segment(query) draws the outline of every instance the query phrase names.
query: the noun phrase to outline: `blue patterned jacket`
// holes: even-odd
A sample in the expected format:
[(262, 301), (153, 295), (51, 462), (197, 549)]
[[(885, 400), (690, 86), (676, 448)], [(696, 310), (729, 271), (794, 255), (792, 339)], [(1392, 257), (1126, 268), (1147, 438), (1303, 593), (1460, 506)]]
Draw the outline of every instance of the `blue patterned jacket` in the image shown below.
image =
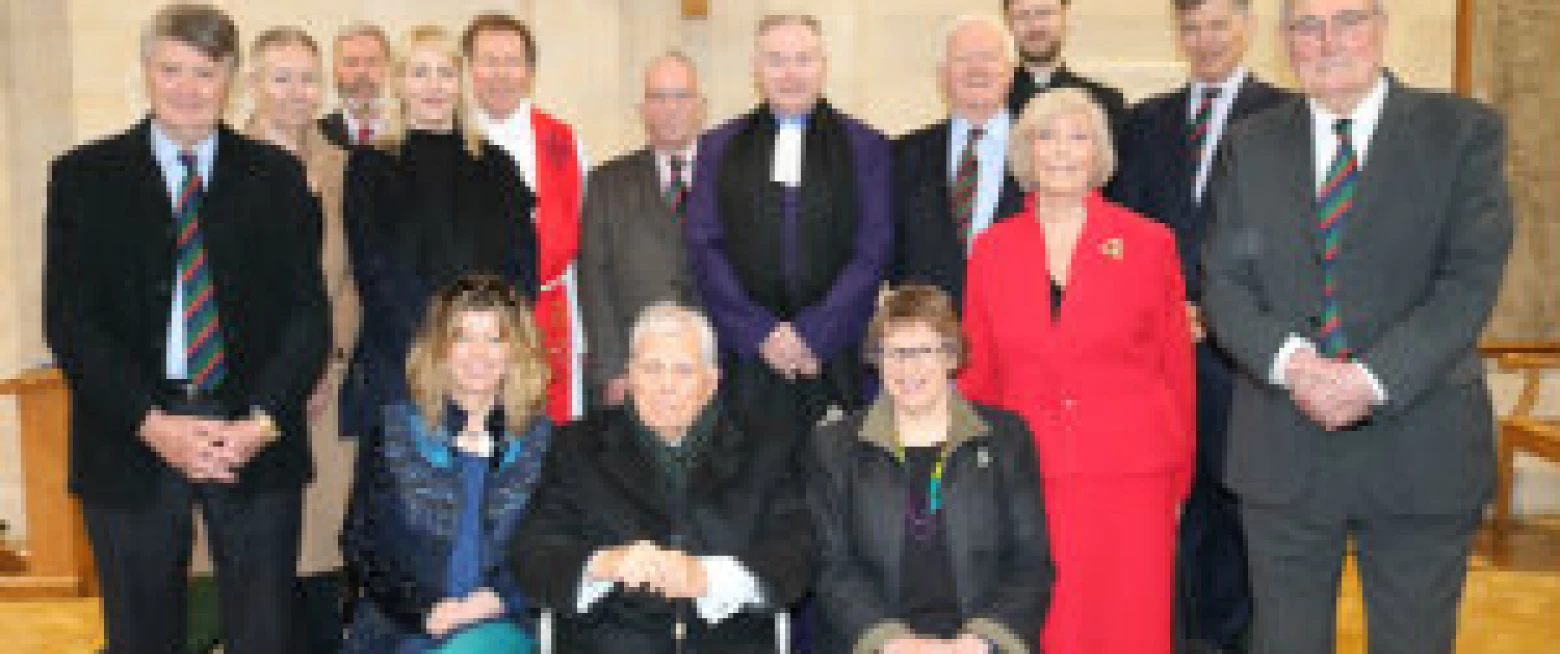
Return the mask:
[[(462, 485), (449, 428), (429, 426), (412, 403), (390, 405), (384, 409), (383, 437), (367, 443), (342, 541), (347, 564), (362, 584), (365, 601), (359, 601), (348, 634), (347, 652), (385, 652), (399, 650), (403, 639), (422, 639), (424, 621), (432, 606), (446, 596), (449, 561), (460, 508)], [(528, 602), (513, 583), (504, 559), (509, 538), (526, 509), (550, 440), (551, 424), (540, 416), (522, 433), (507, 427), (494, 455), (496, 461), (488, 479), (484, 498), (481, 569), (485, 584), (504, 597), (511, 619), (528, 628), (530, 621)]]

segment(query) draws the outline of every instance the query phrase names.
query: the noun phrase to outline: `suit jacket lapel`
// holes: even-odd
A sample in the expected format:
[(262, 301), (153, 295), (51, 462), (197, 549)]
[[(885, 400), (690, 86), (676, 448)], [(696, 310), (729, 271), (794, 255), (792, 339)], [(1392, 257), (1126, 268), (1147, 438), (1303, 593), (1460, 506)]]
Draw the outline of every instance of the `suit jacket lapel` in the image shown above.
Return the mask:
[(647, 223), (644, 227), (660, 241), (666, 242), (682, 238), (681, 227), (668, 204), (657, 163), (652, 149), (647, 147), (633, 154), (632, 170), (634, 175), (632, 182), (632, 188), (638, 189), (644, 194), (641, 198), (644, 209), (642, 217)]
[(147, 223), (125, 233), (145, 235), (153, 239), (158, 251), (148, 260), (168, 262), (164, 273), (171, 279), (174, 270), (176, 254), (173, 200), (170, 196), (164, 175), (155, 157), (151, 140), (151, 123), (149, 118), (143, 120), (135, 129), (127, 163), (135, 177), (135, 201), (141, 209), (127, 214)]
[(1360, 173), (1354, 208), (1342, 235), (1340, 256), (1347, 260), (1372, 251), (1370, 232), (1383, 222), (1377, 219), (1376, 208), (1385, 189), (1395, 189), (1397, 193), (1415, 186), (1412, 180), (1404, 178), (1406, 167), (1394, 166), (1391, 162), (1416, 161), (1416, 147), (1412, 135), (1417, 132), (1407, 124), (1413, 119), (1413, 99), (1395, 79), (1389, 78), (1389, 88), (1381, 116), (1371, 140)]
[(225, 125), (218, 125), (217, 146), (210, 179), (206, 180), (200, 215), (201, 228), (209, 242), (211, 226), (229, 219), (238, 214), (237, 210), (240, 200), (235, 193), (243, 177), (249, 174), (246, 163), (241, 158), (237, 141), (240, 137)]
[(926, 155), (929, 164), (938, 173), (932, 177), (935, 181), (928, 190), (933, 205), (944, 210), (941, 214), (949, 216), (946, 227), (946, 233), (952, 242), (958, 242), (960, 236), (958, 232), (957, 217), (953, 215), (951, 200), (952, 177), (955, 172), (950, 172), (949, 161), (953, 148), (951, 119), (946, 119), (934, 125), (934, 136), (930, 140), (928, 151)]
[(1282, 171), (1282, 179), (1276, 180), (1280, 187), (1276, 190), (1282, 194), (1275, 205), (1293, 208), (1286, 220), (1299, 232), (1297, 243), (1306, 243), (1312, 256), (1306, 259), (1316, 263), (1324, 245), (1315, 224), (1317, 207), (1314, 163), (1315, 147), (1309, 108), (1303, 101), (1291, 104), (1285, 126), (1275, 134), (1281, 145), (1271, 153), (1279, 161), (1274, 165)]

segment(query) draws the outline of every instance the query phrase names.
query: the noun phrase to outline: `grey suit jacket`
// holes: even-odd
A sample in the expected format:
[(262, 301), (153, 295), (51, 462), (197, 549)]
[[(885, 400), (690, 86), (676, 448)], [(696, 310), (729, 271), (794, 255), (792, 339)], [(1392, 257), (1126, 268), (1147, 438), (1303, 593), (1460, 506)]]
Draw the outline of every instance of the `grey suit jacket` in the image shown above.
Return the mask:
[(582, 234), (579, 259), (579, 297), (587, 339), (588, 364), (587, 381), (595, 388), (621, 373), (627, 356), (628, 332), (639, 311), (655, 301), (672, 300), (696, 307), (697, 297), (686, 259), (682, 228), (663, 195), (654, 157), (647, 147), (604, 163), (591, 172), (582, 212)]
[(1289, 333), (1311, 338), (1318, 330), (1323, 298), (1309, 106), (1302, 100), (1287, 102), (1237, 125), (1222, 146), (1213, 199), (1214, 227), (1204, 247), (1204, 305), (1215, 334), (1242, 368), (1234, 393), (1226, 474), (1228, 484), (1249, 501), (1278, 504), (1304, 500), (1318, 466), (1329, 464), (1326, 439), (1348, 439), (1370, 457), (1371, 478), (1360, 481), (1373, 512), (1425, 514), (1453, 513), (1477, 508), (1488, 499), (1493, 481), (1493, 416), (1476, 343), (1494, 303), (1513, 236), (1513, 219), (1504, 170), (1504, 126), (1497, 113), (1471, 100), (1402, 86), (1392, 78), (1383, 113), (1365, 159), (1353, 213), (1342, 236), (1338, 288), (1342, 325), (1361, 362), (1382, 382), (1388, 397), (1366, 423), (1346, 432), (1327, 433), (1302, 415), (1286, 393), (1266, 380), (1276, 353)]

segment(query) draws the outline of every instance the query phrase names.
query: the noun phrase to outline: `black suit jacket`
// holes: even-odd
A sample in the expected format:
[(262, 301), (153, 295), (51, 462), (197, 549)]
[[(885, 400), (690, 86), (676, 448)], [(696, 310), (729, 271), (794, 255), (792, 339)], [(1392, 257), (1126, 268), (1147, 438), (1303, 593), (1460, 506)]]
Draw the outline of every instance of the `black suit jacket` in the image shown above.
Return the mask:
[[(86, 501), (131, 505), (149, 500), (160, 481), (176, 472), (138, 438), (137, 429), (150, 409), (170, 403), (163, 379), (176, 250), (173, 206), (152, 150), (150, 120), (144, 120), (129, 131), (73, 149), (52, 162), (48, 193), (45, 280), (45, 328), (47, 340), (72, 389), (70, 488)], [(282, 435), (239, 470), (238, 492), (302, 486), (311, 474), (302, 404), (320, 375), (330, 341), (327, 302), (320, 271), (321, 209), (309, 189), (300, 162), (280, 148), (247, 139), (223, 125), (218, 130), (214, 166), (201, 209), (201, 225), (221, 314), (228, 366), (225, 381), (214, 395), (232, 410), (258, 406), (274, 416)]]
[[(952, 212), (949, 169), (951, 122), (944, 120), (896, 138), (893, 144), (893, 165), (896, 230), (896, 240), (889, 277), (895, 283), (923, 283), (935, 285), (949, 294), (957, 307), (961, 307), (965, 275), (966, 253)], [(995, 223), (1023, 209), (1024, 194), (1015, 179), (1007, 172), (993, 217)]]
[[(669, 489), (651, 452), (635, 431), (634, 418), (622, 408), (595, 413), (558, 431), (526, 518), (512, 539), (511, 568), (520, 587), (533, 601), (555, 610), (559, 618), (559, 651), (635, 653), (666, 650), (671, 644), (674, 613), (681, 610), (696, 652), (774, 652), (771, 612), (795, 603), (812, 584), (816, 557), (811, 521), (799, 476), (801, 436), (782, 432), (772, 420), (739, 420), (724, 410), (688, 475), (686, 498)], [(640, 540), (675, 546), (692, 555), (733, 556), (760, 581), (769, 606), (739, 613), (711, 627), (694, 615), (691, 605), (678, 606), (652, 594), (616, 589), (583, 615), (574, 611), (584, 566), (596, 550)]]
[[(1194, 201), (1193, 188), (1197, 162), (1188, 137), (1190, 85), (1146, 99), (1130, 110), (1118, 142), (1121, 164), (1107, 193), (1117, 202), (1172, 228), (1176, 235), (1189, 300), (1196, 301), (1200, 287), (1199, 252), (1207, 226), (1207, 203), (1200, 205)], [(1295, 94), (1248, 75), (1236, 94), (1224, 133), (1229, 135), (1231, 126), (1258, 112), (1296, 98)], [(1203, 197), (1212, 197), (1211, 187)]]
[(1123, 93), (1114, 87), (1077, 75), (1062, 64), (1053, 73), (1045, 86), (1037, 85), (1032, 75), (1021, 65), (1015, 69), (1014, 78), (1009, 91), (1008, 102), (1009, 109), (1016, 119), (1021, 116), (1023, 108), (1029, 100), (1040, 93), (1058, 88), (1080, 88), (1089, 93), (1105, 112), (1114, 133), (1118, 133), (1126, 114), (1127, 105)]
[(347, 149), (354, 147), (348, 131), (348, 127), (342, 112), (338, 110), (321, 118), (316, 121), (318, 127), (326, 139), (328, 141), (340, 148)]

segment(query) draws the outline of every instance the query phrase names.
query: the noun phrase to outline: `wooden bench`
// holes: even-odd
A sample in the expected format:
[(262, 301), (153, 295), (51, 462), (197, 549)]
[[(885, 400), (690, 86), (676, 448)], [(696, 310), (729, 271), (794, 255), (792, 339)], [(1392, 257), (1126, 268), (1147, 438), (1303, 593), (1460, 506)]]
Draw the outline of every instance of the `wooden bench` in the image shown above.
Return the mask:
[(9, 553), (4, 557), (20, 562), (20, 570), (0, 573), (0, 599), (85, 596), (97, 593), (92, 559), (82, 523), (79, 506), (67, 489), (69, 426), (69, 392), (67, 384), (56, 369), (36, 369), (0, 381), (0, 396), (15, 396), (20, 435), (26, 524), (28, 537), (24, 553)]

